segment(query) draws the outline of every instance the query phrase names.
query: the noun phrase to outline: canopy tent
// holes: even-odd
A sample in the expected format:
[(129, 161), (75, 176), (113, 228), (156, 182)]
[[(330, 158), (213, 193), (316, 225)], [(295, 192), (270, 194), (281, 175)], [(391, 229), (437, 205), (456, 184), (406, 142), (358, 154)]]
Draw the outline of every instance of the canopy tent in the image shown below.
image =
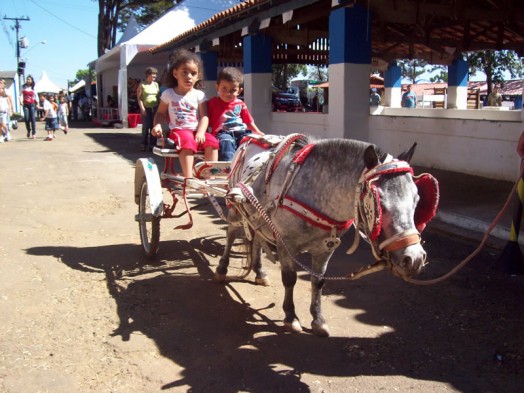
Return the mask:
[(74, 93), (81, 89), (82, 88), (84, 88), (86, 84), (85, 80), (81, 80), (74, 85), (74, 86), (69, 89), (69, 92)]
[(36, 93), (59, 93), (62, 89), (60, 88), (50, 80), (46, 72), (47, 71), (42, 71), (42, 74), (40, 80), (35, 83), (34, 89)]
[[(127, 125), (129, 99), (134, 94), (136, 81), (143, 79), (145, 68), (151, 66), (158, 68), (160, 75), (168, 63), (169, 53), (165, 52), (153, 55), (148, 50), (159, 45), (207, 20), (215, 14), (236, 4), (236, 0), (186, 0), (179, 3), (142, 31), (126, 41), (119, 40), (119, 43), (95, 61), (95, 69), (97, 76), (97, 94), (100, 103), (107, 95), (118, 96), (118, 107), (121, 120)], [(128, 36), (133, 34), (129, 31)]]

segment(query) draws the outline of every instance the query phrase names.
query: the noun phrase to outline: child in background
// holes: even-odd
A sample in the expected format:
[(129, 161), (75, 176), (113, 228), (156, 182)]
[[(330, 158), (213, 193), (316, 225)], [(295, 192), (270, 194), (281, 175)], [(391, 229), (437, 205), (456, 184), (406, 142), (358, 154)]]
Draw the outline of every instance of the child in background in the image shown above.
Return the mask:
[(174, 141), (179, 152), (179, 158), (184, 177), (188, 178), (192, 177), (194, 155), (201, 147), (204, 151), (206, 161), (216, 161), (218, 157), (218, 140), (211, 134), (206, 132), (209, 124), (207, 113), (206, 97), (204, 92), (195, 88), (196, 84), (200, 81), (203, 75), (202, 62), (199, 56), (188, 50), (182, 49), (174, 52), (166, 78), (167, 89), (162, 93), (157, 111), (154, 118), (154, 126), (151, 132), (155, 137), (162, 137), (162, 124), (168, 114), (169, 118), (170, 139)]
[(264, 135), (257, 127), (245, 103), (237, 97), (242, 93), (243, 74), (237, 69), (233, 67), (226, 67), (219, 73), (216, 84), (218, 96), (211, 98), (208, 102), (208, 109), (209, 123), (212, 130), (212, 134), (216, 136), (219, 142), (219, 161), (231, 161), (242, 138), (252, 132), (260, 135)]
[(60, 102), (58, 108), (58, 113), (59, 125), (62, 130), (63, 130), (64, 134), (68, 134), (68, 126), (69, 106), (66, 100), (64, 95), (60, 96)]
[(43, 105), (44, 113), (44, 117), (40, 120), (45, 120), (45, 129), (48, 134), (44, 141), (52, 141), (56, 137), (55, 132), (59, 128), (58, 124), (58, 120), (57, 113), (58, 106), (55, 101), (55, 96), (51, 93), (44, 101)]
[(7, 94), (5, 90), (5, 84), (0, 84), (0, 126), (1, 132), (0, 139), (0, 143), (6, 142), (10, 140), (9, 119), (13, 112), (13, 107), (10, 98)]

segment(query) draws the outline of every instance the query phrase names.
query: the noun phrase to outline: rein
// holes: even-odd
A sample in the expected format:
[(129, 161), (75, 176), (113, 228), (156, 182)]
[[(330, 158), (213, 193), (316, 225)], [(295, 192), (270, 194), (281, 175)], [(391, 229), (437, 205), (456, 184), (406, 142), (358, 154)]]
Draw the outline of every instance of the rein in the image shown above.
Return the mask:
[(488, 237), (509, 207), (510, 204), (513, 200), (513, 196), (516, 192), (518, 185), (524, 174), (524, 168), (523, 168), (518, 179), (516, 181), (504, 205), (493, 221), (485, 232), (479, 245), (473, 252), (447, 273), (439, 277), (433, 279), (421, 280), (409, 278), (404, 278), (405, 281), (412, 284), (423, 286), (433, 285), (444, 281), (456, 273), (474, 258), (482, 249), (485, 245), (488, 239)]

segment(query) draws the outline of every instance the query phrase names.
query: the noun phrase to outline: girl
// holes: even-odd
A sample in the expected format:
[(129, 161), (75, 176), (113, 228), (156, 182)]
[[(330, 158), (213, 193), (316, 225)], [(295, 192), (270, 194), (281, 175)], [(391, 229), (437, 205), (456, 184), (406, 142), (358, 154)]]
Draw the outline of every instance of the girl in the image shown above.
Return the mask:
[(30, 138), (35, 139), (36, 129), (36, 107), (38, 100), (38, 98), (34, 89), (34, 78), (29, 74), (26, 78), (26, 82), (22, 91), (21, 100), (23, 104), (24, 119), (27, 131), (27, 137)]
[(208, 123), (206, 97), (204, 92), (195, 88), (196, 83), (203, 77), (202, 62), (199, 56), (188, 50), (182, 49), (174, 52), (166, 78), (167, 89), (162, 93), (157, 111), (154, 118), (154, 126), (151, 133), (155, 136), (162, 137), (162, 122), (169, 116), (170, 137), (176, 144), (184, 177), (191, 178), (195, 154), (199, 147), (203, 149), (206, 161), (216, 161), (218, 157), (218, 141), (212, 134), (207, 133)]
[(45, 129), (48, 134), (44, 141), (52, 141), (56, 137), (55, 132), (59, 128), (58, 123), (57, 111), (58, 107), (55, 101), (55, 96), (51, 93), (44, 102), (43, 106), (45, 113)]
[(68, 103), (67, 103), (64, 95), (60, 96), (60, 102), (58, 108), (58, 115), (60, 128), (63, 129), (64, 134), (68, 134), (68, 115), (69, 117)]

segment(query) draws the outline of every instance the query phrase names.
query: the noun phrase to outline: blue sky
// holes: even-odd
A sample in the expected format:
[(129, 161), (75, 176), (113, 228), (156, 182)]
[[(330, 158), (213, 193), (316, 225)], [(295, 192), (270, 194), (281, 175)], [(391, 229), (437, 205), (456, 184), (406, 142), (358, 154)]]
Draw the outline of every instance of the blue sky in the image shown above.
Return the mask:
[[(15, 20), (5, 20), (4, 16), (11, 18), (29, 17), (30, 21), (20, 21), (19, 38), (27, 37), (29, 41), (29, 47), (21, 50), (21, 58), (26, 58), (26, 75), (31, 74), (38, 82), (44, 69), (50, 78), (58, 87), (66, 87), (68, 80), (74, 80), (76, 73), (79, 69), (86, 69), (88, 63), (97, 58), (98, 0), (0, 0), (1, 27), (0, 38), (0, 71), (13, 71), (17, 68)], [(41, 45), (40, 41), (47, 41)]]

